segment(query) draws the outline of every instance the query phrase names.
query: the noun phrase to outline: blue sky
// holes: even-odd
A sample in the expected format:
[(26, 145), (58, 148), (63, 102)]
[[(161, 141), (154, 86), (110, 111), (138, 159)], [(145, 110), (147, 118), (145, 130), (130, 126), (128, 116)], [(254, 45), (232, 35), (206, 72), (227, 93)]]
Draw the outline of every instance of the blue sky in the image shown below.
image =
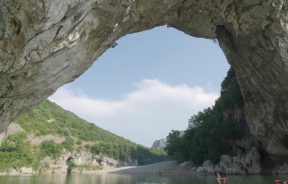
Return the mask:
[(172, 28), (160, 27), (154, 29), (134, 34), (128, 35), (120, 39), (117, 46), (107, 51), (94, 63), (92, 67), (81, 76), (73, 82), (59, 89), (50, 99), (65, 108), (77, 114), (77, 115), (113, 132), (143, 145), (150, 146), (155, 139), (159, 139), (164, 137), (173, 129), (185, 129), (187, 126), (188, 118), (204, 108), (212, 105), (219, 94), (221, 82), (225, 76), (229, 66), (223, 53), (217, 44), (211, 40), (200, 39), (192, 37)]

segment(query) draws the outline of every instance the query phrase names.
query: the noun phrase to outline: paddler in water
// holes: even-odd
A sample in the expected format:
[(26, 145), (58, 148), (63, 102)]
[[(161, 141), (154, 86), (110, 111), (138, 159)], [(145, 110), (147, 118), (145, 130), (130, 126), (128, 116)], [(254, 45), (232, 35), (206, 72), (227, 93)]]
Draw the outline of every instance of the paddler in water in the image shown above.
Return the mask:
[(226, 177), (221, 177), (221, 176), (218, 172), (217, 175), (217, 180), (219, 184), (227, 184), (227, 180)]

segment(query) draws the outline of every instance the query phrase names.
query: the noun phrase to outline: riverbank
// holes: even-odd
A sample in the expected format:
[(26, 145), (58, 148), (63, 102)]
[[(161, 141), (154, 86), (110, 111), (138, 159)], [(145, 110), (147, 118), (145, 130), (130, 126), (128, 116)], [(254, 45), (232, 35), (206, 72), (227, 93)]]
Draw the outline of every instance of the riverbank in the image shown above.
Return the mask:
[(194, 165), (190, 162), (185, 162), (181, 164), (180, 164), (175, 161), (164, 161), (166, 162), (161, 162), (149, 165), (142, 166), (124, 167), (120, 168), (112, 169), (106, 172), (110, 173), (117, 174), (133, 174), (146, 175), (175, 176), (193, 176), (198, 175), (201, 173), (197, 173), (196, 170), (197, 168), (193, 166)]
[[(189, 176), (196, 177), (214, 177), (214, 174), (210, 172), (202, 172), (202, 169), (200, 169), (191, 162), (185, 162), (180, 164), (176, 161), (166, 161), (157, 163), (143, 166), (138, 166), (114, 167), (108, 166), (96, 169), (86, 168), (85, 167), (79, 168), (73, 168), (71, 171), (72, 174), (84, 174), (82, 175), (89, 174), (94, 175), (105, 174), (128, 175), (140, 175), (163, 176), (174, 176), (179, 177), (184, 176), (191, 177)], [(67, 173), (67, 167), (63, 168), (51, 168), (42, 172), (35, 172), (32, 168), (28, 168), (12, 169), (6, 171), (8, 172), (0, 172), (0, 176), (30, 176), (35, 175), (33, 176), (48, 175), (57, 175), (61, 174), (66, 175)], [(239, 176), (244, 174), (229, 174), (227, 175), (234, 176)], [(202, 168), (203, 166), (199, 167)]]
[[(70, 173), (81, 174), (104, 174), (108, 173), (113, 174), (134, 174), (143, 175), (178, 176), (187, 176), (198, 175), (201, 173), (196, 173), (196, 166), (195, 169), (190, 162), (186, 162), (182, 164), (179, 164), (175, 161), (164, 161), (166, 162), (161, 162), (153, 164), (142, 166), (129, 166), (116, 168), (114, 167), (105, 167), (101, 169), (97, 169), (91, 170), (83, 168), (79, 169), (80, 168), (73, 168)], [(31, 168), (10, 169), (5, 172), (0, 173), (1, 176), (25, 176), (38, 175), (63, 174), (67, 174), (67, 167), (64, 168), (50, 169), (43, 172), (36, 172)]]

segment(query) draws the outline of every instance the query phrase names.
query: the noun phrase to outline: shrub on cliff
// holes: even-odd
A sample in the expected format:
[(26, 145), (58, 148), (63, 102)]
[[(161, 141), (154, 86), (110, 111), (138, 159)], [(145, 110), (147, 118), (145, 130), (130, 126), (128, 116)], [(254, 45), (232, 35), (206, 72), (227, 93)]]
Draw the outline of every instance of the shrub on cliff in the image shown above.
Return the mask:
[(11, 135), (4, 139), (0, 147), (0, 171), (4, 171), (8, 168), (18, 168), (28, 166), (33, 163), (33, 158), (32, 151), (30, 148), (30, 144), (25, 140), (26, 138), (26, 134), (24, 133), (16, 133), (18, 134)]
[(62, 148), (61, 146), (53, 141), (49, 140), (50, 141), (43, 141), (40, 146), (41, 151), (43, 151), (43, 153), (47, 156), (52, 157), (50, 158), (56, 159), (60, 157), (61, 156)]

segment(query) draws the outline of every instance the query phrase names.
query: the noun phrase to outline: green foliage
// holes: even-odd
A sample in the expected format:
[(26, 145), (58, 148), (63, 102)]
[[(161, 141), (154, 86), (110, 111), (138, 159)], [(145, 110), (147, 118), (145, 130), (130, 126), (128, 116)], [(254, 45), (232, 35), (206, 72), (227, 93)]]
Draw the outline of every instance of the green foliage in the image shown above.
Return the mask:
[(112, 143), (131, 144), (129, 145), (135, 144), (128, 140), (114, 134), (108, 131), (102, 129), (98, 127), (94, 124), (81, 119), (72, 113), (63, 109), (54, 103), (53, 103), (45, 99), (38, 107), (34, 109), (30, 112), (16, 120), (16, 124), (17, 123), (30, 134), (33, 134), (38, 136), (42, 136), (51, 134), (66, 137), (72, 137), (76, 138), (79, 144), (84, 141), (95, 142)]
[[(168, 143), (166, 150), (169, 155), (180, 161), (191, 160), (200, 165), (204, 160), (210, 160), (214, 162), (217, 162), (222, 154), (233, 154), (233, 142), (238, 139), (242, 138), (246, 130), (246, 123), (244, 119), (243, 110), (244, 103), (236, 78), (235, 74), (231, 68), (222, 84), (221, 97), (216, 102), (215, 106), (211, 108), (208, 108), (194, 116), (190, 119), (188, 128), (182, 137), (179, 132), (173, 131), (167, 136)], [(234, 113), (235, 110), (240, 110), (241, 113), (238, 118)]]
[[(58, 158), (63, 151), (80, 151), (84, 149), (93, 153), (98, 154), (105, 155), (115, 159), (118, 159), (124, 161), (138, 161), (138, 163), (144, 164), (153, 163), (157, 161), (161, 161), (168, 158), (164, 152), (158, 152), (154, 150), (142, 147), (128, 140), (113, 134), (110, 132), (102, 129), (93, 124), (81, 119), (72, 113), (63, 109), (54, 103), (47, 100), (45, 100), (37, 107), (28, 113), (15, 120), (25, 131), (28, 134), (36, 136), (54, 135), (57, 136), (65, 137), (65, 141), (61, 144), (57, 144), (52, 141), (43, 141), (40, 146), (33, 147), (27, 143), (26, 150), (33, 150), (30, 154), (33, 160), (30, 164), (35, 168), (39, 167), (38, 162), (46, 156), (52, 157), (54, 159)], [(12, 143), (9, 147), (5, 148), (9, 151), (13, 151)], [(3, 168), (7, 168), (5, 164), (4, 164)], [(25, 141), (23, 137), (22, 141)]]
[(181, 133), (182, 132), (178, 131), (172, 130), (167, 137), (167, 142), (168, 144), (166, 148), (165, 149), (168, 155), (173, 157), (175, 159), (181, 162), (188, 158), (188, 151), (187, 144), (185, 144), (186, 141), (187, 140), (182, 138)]
[(92, 154), (105, 155), (109, 157), (113, 158), (117, 160), (127, 161), (130, 162), (137, 161), (139, 165), (143, 165), (148, 164), (159, 162), (165, 160), (167, 160), (167, 156), (165, 152), (163, 150), (151, 149), (132, 143), (128, 144), (124, 144), (120, 142), (108, 143), (106, 143), (100, 142), (89, 147)]
[(80, 165), (75, 165), (74, 167), (79, 169), (80, 171), (87, 170), (91, 171), (92, 170), (101, 170), (104, 168), (102, 166), (98, 166), (91, 164), (82, 164)]
[(76, 144), (79, 145), (83, 144), (82, 143), (82, 141), (78, 140), (77, 140)]
[(40, 146), (41, 151), (47, 156), (52, 157), (50, 158), (56, 159), (60, 157), (61, 155), (62, 150), (61, 146), (53, 141), (49, 140), (50, 141), (43, 141)]
[(167, 160), (167, 156), (164, 150), (158, 149), (149, 149), (145, 147), (138, 145), (135, 150), (133, 150), (132, 154), (132, 158), (137, 161), (139, 165), (143, 165), (150, 164), (158, 162), (165, 160)]
[(29, 165), (33, 162), (33, 158), (29, 143), (25, 140), (26, 138), (26, 134), (24, 133), (18, 133), (7, 137), (1, 144), (0, 149), (0, 171), (4, 171), (8, 168), (15, 168), (24, 167)]
[(65, 148), (66, 151), (68, 151), (72, 152), (73, 151), (73, 147), (75, 143), (74, 139), (70, 137), (66, 137), (65, 141), (61, 144), (63, 148)]

